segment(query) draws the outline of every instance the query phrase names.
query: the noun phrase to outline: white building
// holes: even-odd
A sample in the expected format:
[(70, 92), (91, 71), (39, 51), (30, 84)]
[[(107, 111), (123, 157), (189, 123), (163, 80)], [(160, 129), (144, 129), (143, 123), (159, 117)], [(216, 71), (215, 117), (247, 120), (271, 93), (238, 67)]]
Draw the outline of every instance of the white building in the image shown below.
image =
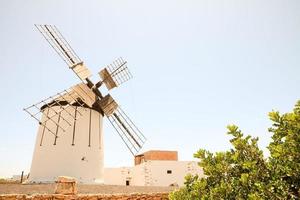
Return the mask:
[(135, 157), (135, 166), (131, 167), (109, 168), (104, 168), (104, 184), (113, 185), (123, 185), (146, 186), (167, 186), (176, 185), (180, 186), (184, 185), (184, 177), (188, 174), (198, 174), (199, 176), (203, 176), (203, 172), (202, 170), (195, 161), (178, 161), (177, 151), (148, 151)]

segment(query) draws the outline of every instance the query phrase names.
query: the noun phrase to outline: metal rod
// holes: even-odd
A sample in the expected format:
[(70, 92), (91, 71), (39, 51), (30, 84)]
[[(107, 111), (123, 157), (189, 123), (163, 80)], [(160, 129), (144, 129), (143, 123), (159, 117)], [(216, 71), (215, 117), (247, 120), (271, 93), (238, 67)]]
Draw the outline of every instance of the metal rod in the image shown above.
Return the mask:
[[(119, 132), (119, 131), (122, 132), (118, 135), (120, 135), (120, 136), (126, 145), (130, 150), (131, 152), (133, 149), (137, 152), (138, 151), (134, 145), (134, 144), (130, 139), (127, 134), (124, 134), (126, 133), (122, 130), (122, 126), (118, 123), (114, 117), (109, 117), (108, 116), (109, 120), (111, 120), (113, 126), (119, 134)], [(129, 145), (130, 143), (131, 147), (129, 147), (128, 143)], [(126, 137), (126, 142), (125, 140)]]
[[(67, 110), (67, 108), (71, 105), (67, 102), (69, 101), (65, 101), (69, 104), (65, 107), (61, 104), (60, 105), (59, 101), (56, 101), (53, 97), (49, 97), (54, 101), (60, 106), (61, 110), (59, 113), (63, 112), (61, 111), (66, 111), (69, 115), (73, 117)], [(66, 100), (62, 95), (58, 93), (57, 96), (59, 96), (65, 100)], [(70, 122), (69, 124), (68, 122), (68, 120), (67, 123), (71, 126)], [(66, 121), (64, 118), (62, 119)]]
[[(57, 139), (58, 135), (57, 137), (58, 133), (58, 129), (59, 130), (57, 125), (56, 131), (54, 143), (55, 146), (56, 144)], [(58, 119), (58, 125), (60, 122), (61, 114), (59, 114)]]
[[(122, 114), (120, 107), (119, 108), (116, 113), (120, 113), (119, 114), (127, 124), (129, 127), (133, 132), (135, 136), (135, 138), (136, 136), (138, 140), (139, 139), (143, 144), (144, 142), (137, 132), (135, 131), (139, 131), (138, 132), (140, 131), (136, 128), (136, 130), (130, 125), (133, 125), (135, 127), (133, 123), (123, 111), (123, 114), (128, 118), (125, 118)], [(131, 124), (129, 123), (130, 121), (131, 123)], [(141, 146), (140, 147), (141, 149)]]
[[(47, 116), (46, 117), (52, 121), (53, 123), (54, 121), (54, 124), (58, 125), (55, 121)], [(61, 126), (60, 128), (65, 132), (65, 131)], [(50, 108), (52, 107), (47, 107)], [(38, 108), (38, 107), (37, 106), (37, 108)]]
[[(50, 118), (47, 116), (49, 119), (52, 119), (52, 117), (53, 117), (59, 114), (60, 112), (57, 112), (56, 110), (52, 108), (52, 106), (47, 103), (43, 101), (43, 103), (45, 103), (49, 109), (50, 108), (51, 110), (53, 110), (56, 115), (55, 115)], [(69, 126), (71, 126), (71, 124), (65, 119), (62, 116), (62, 119), (68, 123)], [(63, 129), (64, 130), (64, 129)], [(64, 132), (65, 132), (65, 131)]]
[(23, 179), (24, 171), (22, 171), (21, 176), (20, 183), (23, 183)]
[(28, 110), (24, 109), (25, 113), (26, 112), (32, 117), (38, 121), (40, 125), (44, 126), (46, 129), (54, 135), (56, 134), (54, 133), (44, 124), (38, 119), (29, 112)]
[[(126, 137), (128, 142), (131, 143), (132, 146), (131, 148), (130, 146), (129, 148), (129, 146), (125, 140), (122, 135), (119, 131), (117, 127), (115, 126), (113, 121), (112, 121), (110, 117), (108, 117), (108, 118), (110, 122), (117, 132), (125, 144), (132, 154), (132, 155), (136, 155), (135, 154), (132, 150), (132, 147), (135, 149), (135, 151), (137, 151), (133, 146), (129, 139), (125, 134), (125, 138)], [(118, 123), (117, 126), (119, 126)], [(120, 127), (119, 129), (121, 130)], [(124, 136), (124, 133), (123, 134)]]
[(80, 58), (69, 44), (62, 34), (60, 32), (54, 24), (55, 30), (57, 30), (57, 31), (62, 38), (64, 42), (65, 40), (66, 45), (70, 48), (68, 49), (71, 49), (73, 56), (74, 54), (76, 58), (77, 57), (78, 60), (82, 60)]
[(118, 121), (122, 126), (124, 129), (129, 135), (132, 139), (138, 146), (140, 149), (141, 147), (141, 146), (133, 136), (124, 124), (120, 119), (118, 115), (115, 113), (113, 114)]
[[(46, 31), (45, 31), (43, 26), (41, 25), (35, 25), (36, 27), (46, 40), (52, 47), (57, 53), (64, 61), (68, 66), (69, 66), (73, 65), (67, 61), (65, 55), (62, 54), (61, 50), (59, 50), (59, 48), (56, 43), (51, 44), (53, 43), (49, 42), (54, 40), (52, 39), (50, 39), (49, 33)], [(48, 36), (49, 38), (49, 39), (47, 38)], [(41, 31), (42, 30), (44, 31)]]
[(118, 107), (119, 109), (126, 117), (131, 123), (134, 127), (140, 134), (144, 139), (145, 142), (146, 138), (139, 129), (132, 121), (121, 108), (122, 107)]
[(73, 128), (73, 133), (72, 142), (72, 146), (76, 145), (75, 144), (74, 141), (75, 143), (75, 138), (76, 124), (76, 116), (77, 112), (77, 108), (76, 106), (75, 114), (75, 118)]
[[(40, 146), (42, 146), (43, 139), (45, 131), (45, 127), (47, 122), (45, 122), (45, 126), (43, 126), (43, 130), (40, 142)], [(49, 107), (47, 110), (47, 116), (49, 112)]]
[[(66, 110), (68, 109), (66, 108), (72, 107), (73, 109), (73, 106), (72, 106), (68, 103), (67, 107), (66, 105), (64, 109), (68, 114), (70, 116), (74, 119), (74, 116)], [(59, 92), (58, 95), (62, 98), (67, 102), (68, 102), (63, 96), (63, 94), (62, 96)], [(58, 104), (60, 104), (59, 102)], [(74, 107), (74, 109), (75, 109), (75, 108)]]
[(44, 25), (44, 26), (47, 30), (51, 36), (52, 36), (55, 41), (63, 51), (67, 57), (68, 57), (72, 64), (75, 64), (75, 62), (66, 51), (64, 48), (54, 36), (52, 32), (51, 32), (47, 26), (48, 25)]

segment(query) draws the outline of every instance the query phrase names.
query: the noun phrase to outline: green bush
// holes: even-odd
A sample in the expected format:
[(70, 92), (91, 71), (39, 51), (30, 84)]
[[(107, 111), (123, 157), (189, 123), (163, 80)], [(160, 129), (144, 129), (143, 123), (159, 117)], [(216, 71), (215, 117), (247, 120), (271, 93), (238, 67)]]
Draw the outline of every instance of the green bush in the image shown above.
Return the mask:
[(272, 140), (268, 147), (270, 154), (269, 158), (264, 158), (262, 150), (260, 150), (257, 144), (258, 138), (254, 138), (250, 136), (245, 136), (236, 125), (228, 125), (228, 134), (232, 136), (231, 142), (232, 148), (225, 152), (212, 153), (206, 150), (201, 149), (193, 156), (199, 159), (199, 166), (203, 168), (205, 178), (199, 178), (198, 176), (186, 175), (185, 186), (178, 190), (170, 193), (169, 197), (171, 200), (224, 199), (250, 199), (254, 200), (259, 199), (299, 199), (300, 193), (300, 101), (298, 101), (294, 108), (293, 112), (284, 114), (274, 111), (269, 113), (269, 117), (273, 124), (269, 131), (272, 135)]

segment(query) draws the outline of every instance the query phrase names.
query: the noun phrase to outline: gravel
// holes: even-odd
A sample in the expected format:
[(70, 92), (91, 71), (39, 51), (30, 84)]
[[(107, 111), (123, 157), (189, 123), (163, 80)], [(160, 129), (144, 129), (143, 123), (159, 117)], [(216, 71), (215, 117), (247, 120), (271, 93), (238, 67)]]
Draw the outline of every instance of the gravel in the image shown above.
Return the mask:
[[(156, 193), (169, 192), (177, 188), (175, 187), (165, 187), (143, 186), (127, 186), (105, 185), (88, 185), (78, 184), (77, 189), (78, 187), (78, 193), (83, 194), (117, 194), (140, 193)], [(0, 184), (0, 194), (53, 194), (55, 189), (55, 184)]]

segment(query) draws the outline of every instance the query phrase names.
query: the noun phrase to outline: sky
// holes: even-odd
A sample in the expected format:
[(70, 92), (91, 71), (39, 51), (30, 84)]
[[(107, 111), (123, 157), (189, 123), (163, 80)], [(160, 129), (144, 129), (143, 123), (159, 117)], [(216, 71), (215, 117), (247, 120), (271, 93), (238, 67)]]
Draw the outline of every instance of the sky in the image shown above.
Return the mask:
[[(268, 156), (267, 148), (271, 135), (267, 130), (271, 123), (267, 116), (269, 111), (276, 110), (289, 113), (300, 96), (300, 0), (181, 0), (150, 1), (136, 0), (109, 1), (95, 0), (86, 1), (60, 0), (0, 0), (0, 83), (1, 91), (0, 106), (1, 110), (0, 121), (1, 128), (0, 137), (0, 177), (7, 177), (29, 171), (34, 147), (38, 124), (24, 112), (23, 108), (78, 83), (79, 80), (54, 51), (35, 28), (33, 24), (55, 24), (76, 52), (93, 73), (92, 80), (96, 82), (99, 78), (97, 73), (105, 66), (121, 56), (126, 59), (133, 78), (116, 89), (112, 90), (111, 94), (148, 139), (141, 152), (149, 150), (178, 150), (180, 160), (194, 160), (193, 155), (198, 149), (203, 148), (213, 152), (226, 150), (231, 148), (226, 130), (227, 124), (237, 124), (244, 133), (260, 138), (259, 145)], [(133, 166), (133, 157), (106, 119), (104, 125), (105, 167)]]

